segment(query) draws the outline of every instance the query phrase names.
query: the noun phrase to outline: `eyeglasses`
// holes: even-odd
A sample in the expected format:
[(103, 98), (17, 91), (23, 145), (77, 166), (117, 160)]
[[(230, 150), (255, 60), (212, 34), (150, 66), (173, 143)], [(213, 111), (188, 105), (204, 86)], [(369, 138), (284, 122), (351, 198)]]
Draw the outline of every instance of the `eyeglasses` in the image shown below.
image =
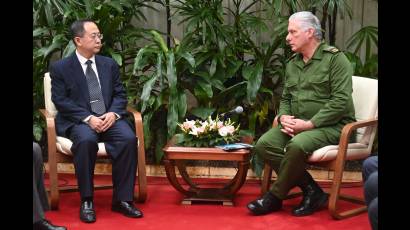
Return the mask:
[(90, 39), (91, 38), (95, 40), (97, 37), (101, 40), (103, 39), (103, 34), (99, 33), (93, 33), (90, 35)]

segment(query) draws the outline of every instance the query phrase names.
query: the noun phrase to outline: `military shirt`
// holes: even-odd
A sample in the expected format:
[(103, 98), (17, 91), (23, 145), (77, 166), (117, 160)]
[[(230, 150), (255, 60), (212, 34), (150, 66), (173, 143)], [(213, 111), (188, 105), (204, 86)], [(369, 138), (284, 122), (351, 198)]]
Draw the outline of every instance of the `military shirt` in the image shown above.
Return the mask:
[(286, 66), (285, 82), (279, 109), (278, 115), (293, 115), (297, 118), (305, 120), (309, 120), (317, 127), (329, 126), (339, 124), (343, 125), (347, 123), (355, 121), (355, 115), (352, 97), (352, 80), (353, 70), (351, 65), (346, 56), (336, 48), (328, 45), (322, 42), (316, 49), (311, 59), (305, 64), (301, 54), (294, 54), (290, 59)]

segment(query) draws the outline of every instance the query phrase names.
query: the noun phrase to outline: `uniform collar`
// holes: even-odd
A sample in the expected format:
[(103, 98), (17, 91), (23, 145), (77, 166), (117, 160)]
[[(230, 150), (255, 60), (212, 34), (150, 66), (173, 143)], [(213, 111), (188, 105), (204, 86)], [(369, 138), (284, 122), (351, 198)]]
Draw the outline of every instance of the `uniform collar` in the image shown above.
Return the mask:
[(312, 61), (313, 60), (321, 60), (323, 56), (323, 48), (325, 47), (325, 43), (323, 40), (316, 49), (311, 59), (305, 64), (303, 60), (302, 54), (297, 54), (295, 58), (295, 63), (299, 68), (303, 68), (305, 66), (309, 65)]
[(325, 43), (322, 41), (316, 49), (313, 56), (312, 55), (311, 61), (312, 59), (317, 60), (321, 60), (323, 55), (323, 48), (325, 47)]

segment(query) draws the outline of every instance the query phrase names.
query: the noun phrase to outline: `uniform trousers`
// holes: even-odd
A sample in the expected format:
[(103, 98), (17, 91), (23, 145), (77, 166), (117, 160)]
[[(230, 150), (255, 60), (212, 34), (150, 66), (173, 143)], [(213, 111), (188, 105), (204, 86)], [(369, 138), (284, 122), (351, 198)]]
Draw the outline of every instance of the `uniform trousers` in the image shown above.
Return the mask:
[(316, 128), (302, 132), (292, 137), (280, 131), (281, 127), (279, 124), (279, 126), (272, 128), (260, 137), (253, 150), (256, 155), (256, 163), (262, 167), (265, 161), (269, 163), (277, 174), (277, 178), (270, 188), (270, 192), (280, 199), (285, 199), (289, 191), (297, 185), (308, 183), (309, 177), (306, 170), (306, 161), (313, 151), (328, 145), (338, 144), (341, 130), (343, 126), (339, 125)]

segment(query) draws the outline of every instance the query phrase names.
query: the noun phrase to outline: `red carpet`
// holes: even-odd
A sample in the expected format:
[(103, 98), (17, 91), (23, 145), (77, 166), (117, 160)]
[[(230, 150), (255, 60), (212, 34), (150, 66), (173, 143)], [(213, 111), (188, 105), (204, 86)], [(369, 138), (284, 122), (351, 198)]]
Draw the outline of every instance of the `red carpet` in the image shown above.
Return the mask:
[[(79, 212), (80, 200), (78, 192), (61, 193), (60, 210), (46, 212), (46, 216), (53, 224), (67, 226), (69, 230), (103, 230), (107, 229), (122, 230), (134, 229), (147, 230), (165, 230), (181, 229), (204, 230), (232, 230), (243, 229), (250, 230), (254, 229), (263, 230), (267, 229), (306, 230), (322, 230), (326, 229), (337, 230), (371, 230), (366, 213), (343, 220), (333, 220), (326, 209), (321, 210), (310, 216), (304, 217), (294, 217), (290, 215), (291, 208), (299, 203), (301, 198), (285, 200), (283, 210), (263, 216), (253, 216), (249, 214), (246, 204), (259, 196), (260, 187), (257, 181), (247, 181), (237, 194), (234, 207), (224, 206), (217, 203), (196, 203), (190, 206), (180, 205), (182, 195), (169, 184), (166, 178), (148, 177), (148, 200), (143, 204), (136, 204), (144, 213), (143, 219), (132, 219), (110, 211), (112, 190), (96, 190), (94, 200), (97, 217), (97, 221), (92, 224), (82, 223), (79, 219)], [(75, 183), (74, 175), (65, 175), (59, 178), (61, 183)], [(342, 190), (351, 194), (362, 194), (362, 188), (343, 188)], [(96, 183), (110, 181), (112, 176), (95, 176)], [(221, 180), (196, 179), (197, 182), (210, 183), (221, 183)], [(348, 208), (353, 204), (342, 202), (341, 207)]]

